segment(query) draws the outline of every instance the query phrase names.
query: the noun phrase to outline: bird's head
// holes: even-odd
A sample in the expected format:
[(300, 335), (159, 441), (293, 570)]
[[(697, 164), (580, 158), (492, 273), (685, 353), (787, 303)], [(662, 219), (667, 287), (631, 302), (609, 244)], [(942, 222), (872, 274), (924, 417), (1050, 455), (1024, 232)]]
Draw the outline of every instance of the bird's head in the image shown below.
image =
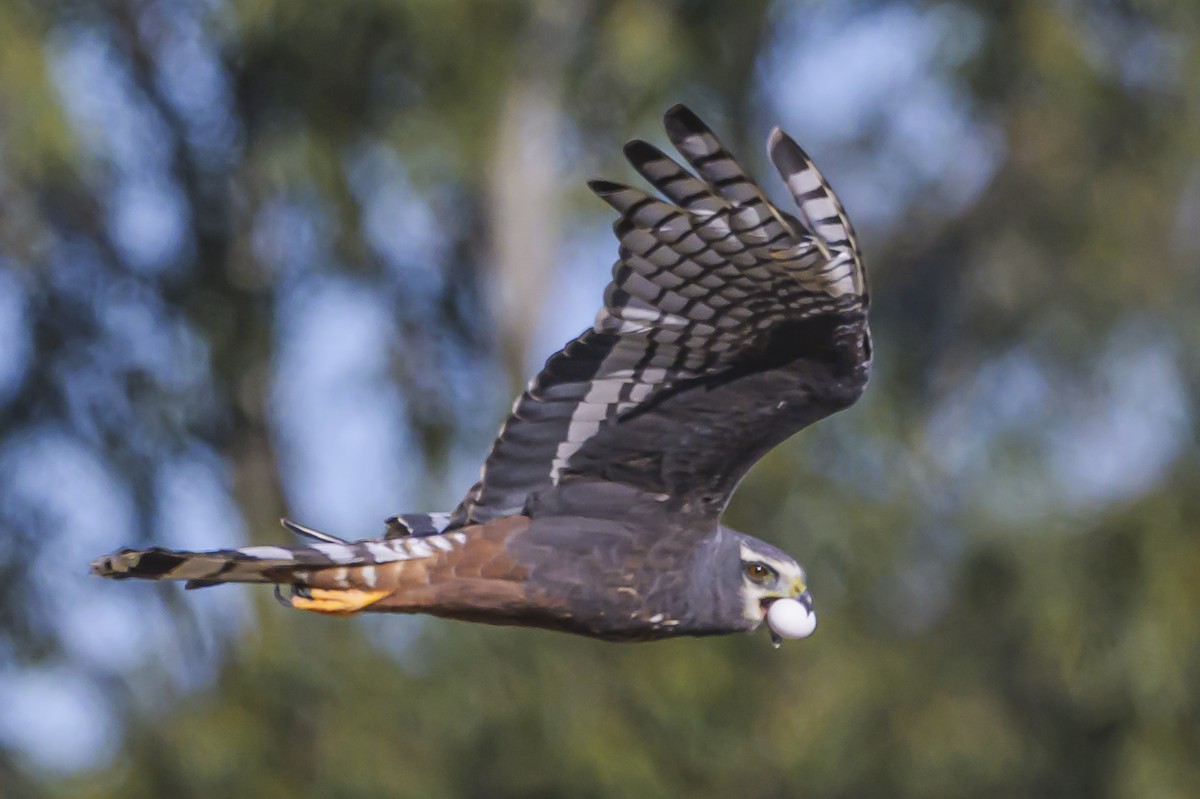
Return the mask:
[(779, 646), (782, 638), (805, 638), (816, 628), (816, 617), (812, 607), (812, 598), (807, 588), (805, 571), (796, 560), (779, 549), (757, 539), (743, 535), (739, 549), (739, 563), (741, 572), (742, 615), (757, 628), (765, 619), (775, 645)]

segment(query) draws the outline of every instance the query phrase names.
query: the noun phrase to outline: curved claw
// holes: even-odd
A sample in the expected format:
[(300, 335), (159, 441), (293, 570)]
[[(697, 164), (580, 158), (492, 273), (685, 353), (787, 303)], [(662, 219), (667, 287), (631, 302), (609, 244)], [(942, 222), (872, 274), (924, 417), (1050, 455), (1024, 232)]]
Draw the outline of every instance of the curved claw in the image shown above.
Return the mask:
[(274, 584), (274, 596), (277, 602), (282, 605), (289, 608), (293, 607), (291, 597), (285, 597), (282, 592), (283, 585), (278, 584)]

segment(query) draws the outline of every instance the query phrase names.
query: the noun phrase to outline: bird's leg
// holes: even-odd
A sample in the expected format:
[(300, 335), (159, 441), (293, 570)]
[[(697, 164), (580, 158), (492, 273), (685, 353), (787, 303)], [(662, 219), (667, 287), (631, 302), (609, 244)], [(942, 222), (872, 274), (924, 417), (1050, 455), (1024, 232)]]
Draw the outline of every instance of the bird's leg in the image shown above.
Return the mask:
[(275, 595), (282, 603), (293, 608), (326, 615), (349, 616), (360, 611), (390, 594), (389, 590), (372, 591), (355, 589), (330, 589), (308, 588), (300, 592), (295, 591), (288, 597), (284, 597), (277, 586)]

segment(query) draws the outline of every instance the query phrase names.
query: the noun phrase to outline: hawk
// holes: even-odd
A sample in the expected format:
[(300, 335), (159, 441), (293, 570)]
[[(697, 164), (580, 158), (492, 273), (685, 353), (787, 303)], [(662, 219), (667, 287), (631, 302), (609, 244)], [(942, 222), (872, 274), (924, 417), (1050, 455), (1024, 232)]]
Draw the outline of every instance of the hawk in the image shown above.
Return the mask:
[(184, 580), (188, 589), (230, 582), (275, 584), (276, 596), (288, 607), (339, 616), (371, 611), (429, 614), (452, 619), (553, 629), (613, 641), (637, 641), (769, 629), (773, 640), (810, 634), (816, 624), (804, 569), (781, 549), (721, 524), (720, 517), (741, 477), (764, 454), (797, 431), (852, 404), (865, 389), (871, 357), (867, 283), (855, 234), (840, 201), (804, 151), (777, 127), (769, 136), (768, 152), (797, 205), (790, 212), (773, 205), (708, 127), (690, 109), (678, 104), (665, 112), (665, 132), (694, 172), (645, 141), (633, 140), (623, 148), (630, 163), (662, 196), (603, 179), (590, 182), (591, 190), (617, 211), (618, 258), (595, 323), (553, 356), (517, 400), (483, 464), (479, 480), (452, 513), (392, 516), (381, 537), (349, 542), (285, 520), (288, 529), (313, 541), (307, 546), (255, 546), (207, 552), (125, 549), (94, 561), (92, 571), (103, 577)]

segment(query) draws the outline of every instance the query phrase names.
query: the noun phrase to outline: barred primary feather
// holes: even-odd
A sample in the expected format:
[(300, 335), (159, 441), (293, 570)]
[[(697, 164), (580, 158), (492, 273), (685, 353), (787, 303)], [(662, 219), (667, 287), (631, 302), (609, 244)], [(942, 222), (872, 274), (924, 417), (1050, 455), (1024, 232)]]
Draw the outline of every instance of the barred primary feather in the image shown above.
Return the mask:
[[(707, 126), (685, 106), (668, 109), (664, 121), (668, 136), (695, 173), (643, 140), (625, 146), (626, 158), (666, 199), (614, 181), (592, 180), (590, 188), (620, 214), (613, 227), (620, 255), (594, 326), (553, 356), (518, 400), (486, 459), (480, 479), (456, 510), (451, 526), (519, 512), (530, 494), (575, 478), (618, 480), (673, 494), (710, 497), (713, 507), (721, 507), (742, 473), (765, 451), (800, 428), (854, 401), (865, 383), (869, 349), (865, 320), (866, 282), (853, 230), (831, 188), (797, 144), (776, 129), (770, 137), (768, 152), (798, 203), (798, 218), (774, 206)], [(844, 357), (818, 359), (764, 381), (753, 377), (803, 359), (808, 347), (844, 347)], [(650, 414), (655, 424), (632, 422)], [(714, 386), (730, 387), (717, 397)], [(831, 365), (845, 363), (845, 374)]]

